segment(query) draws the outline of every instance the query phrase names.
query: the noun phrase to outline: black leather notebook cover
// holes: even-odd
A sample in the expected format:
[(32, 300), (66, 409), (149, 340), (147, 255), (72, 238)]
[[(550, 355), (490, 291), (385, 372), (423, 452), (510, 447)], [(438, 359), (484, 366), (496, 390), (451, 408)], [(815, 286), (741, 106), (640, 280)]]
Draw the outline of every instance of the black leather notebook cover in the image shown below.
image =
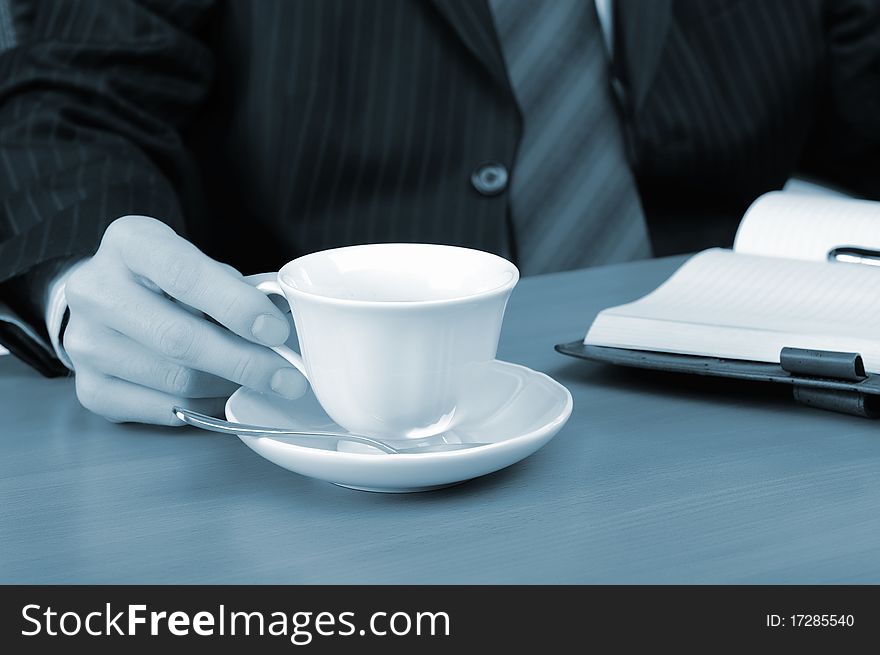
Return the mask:
[(857, 353), (843, 353), (786, 348), (780, 355), (781, 364), (716, 358), (712, 357), (587, 345), (580, 341), (556, 345), (556, 350), (563, 354), (584, 359), (629, 367), (784, 384), (792, 386), (794, 398), (802, 404), (843, 413), (872, 418), (880, 417), (880, 376), (865, 373), (861, 358)]

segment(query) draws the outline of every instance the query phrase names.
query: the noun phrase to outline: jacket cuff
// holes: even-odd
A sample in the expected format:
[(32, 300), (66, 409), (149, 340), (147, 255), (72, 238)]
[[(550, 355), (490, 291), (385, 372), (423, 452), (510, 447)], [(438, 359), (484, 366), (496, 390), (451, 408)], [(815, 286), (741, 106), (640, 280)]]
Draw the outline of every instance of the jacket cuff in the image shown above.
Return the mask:
[(57, 357), (51, 345), (29, 325), (23, 321), (5, 304), (0, 301), (0, 345), (4, 346), (9, 352), (37, 370), (41, 374), (48, 377), (55, 377), (70, 374), (68, 370)]

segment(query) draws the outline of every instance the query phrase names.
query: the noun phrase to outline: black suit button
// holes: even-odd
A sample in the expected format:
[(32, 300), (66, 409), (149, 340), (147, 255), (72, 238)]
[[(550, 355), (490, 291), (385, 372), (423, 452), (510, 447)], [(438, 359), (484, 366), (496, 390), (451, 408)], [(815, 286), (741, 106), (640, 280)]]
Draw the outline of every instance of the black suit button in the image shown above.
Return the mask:
[(508, 172), (505, 166), (496, 162), (487, 162), (478, 166), (471, 175), (471, 182), (474, 188), (483, 195), (490, 196), (496, 195), (504, 191), (507, 186), (508, 180)]

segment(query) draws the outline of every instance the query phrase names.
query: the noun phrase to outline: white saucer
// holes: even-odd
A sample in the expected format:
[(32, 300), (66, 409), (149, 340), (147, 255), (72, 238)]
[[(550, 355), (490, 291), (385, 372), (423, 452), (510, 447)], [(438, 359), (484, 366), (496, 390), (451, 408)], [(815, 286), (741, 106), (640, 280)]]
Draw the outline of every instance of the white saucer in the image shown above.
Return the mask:
[[(375, 449), (332, 439), (306, 442), (295, 437), (240, 437), (245, 444), (261, 456), (290, 471), (358, 490), (395, 493), (424, 491), (452, 485), (505, 468), (529, 456), (544, 445), (564, 426), (572, 411), (572, 397), (567, 389), (546, 375), (521, 366), (496, 360), (482, 368), (469, 382), (470, 388), (465, 401), (457, 409), (455, 426), (443, 434), (449, 442), (488, 442), (485, 446), (442, 452), (403, 454), (385, 454)], [(292, 401), (242, 388), (230, 397), (226, 405), (226, 415), (229, 421), (301, 430), (345, 431), (329, 418), (310, 391), (300, 399)]]

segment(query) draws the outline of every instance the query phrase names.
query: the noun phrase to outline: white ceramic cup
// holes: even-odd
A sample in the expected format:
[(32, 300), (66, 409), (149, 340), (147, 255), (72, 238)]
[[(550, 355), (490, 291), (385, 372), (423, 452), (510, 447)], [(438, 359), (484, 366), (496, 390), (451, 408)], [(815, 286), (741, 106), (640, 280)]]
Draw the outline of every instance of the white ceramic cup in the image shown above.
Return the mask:
[(278, 273), (251, 276), (247, 279), (264, 293), (284, 296), (290, 305), (302, 356), (285, 346), (273, 349), (304, 374), (323, 408), (335, 422), (352, 432), (388, 438), (417, 437), (440, 433), (456, 423), (456, 409), (471, 367), (494, 360), (506, 303), (520, 276), (514, 264), (493, 254), (460, 247), (425, 244), (389, 243), (346, 247), (313, 253), (288, 262)]

